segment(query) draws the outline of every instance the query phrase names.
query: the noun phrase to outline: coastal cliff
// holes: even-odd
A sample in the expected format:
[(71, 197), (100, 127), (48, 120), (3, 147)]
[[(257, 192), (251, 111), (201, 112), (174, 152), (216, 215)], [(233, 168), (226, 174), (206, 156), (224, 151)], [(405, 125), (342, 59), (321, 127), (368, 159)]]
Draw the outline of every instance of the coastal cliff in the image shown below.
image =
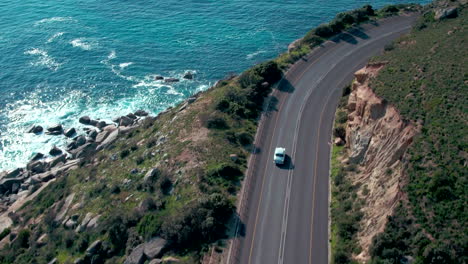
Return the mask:
[(369, 259), (369, 248), (373, 237), (384, 230), (387, 220), (387, 216), (391, 215), (395, 207), (402, 198), (402, 181), (404, 181), (404, 164), (402, 160), (406, 150), (411, 143), (417, 131), (416, 127), (412, 124), (403, 120), (396, 108), (388, 104), (385, 100), (378, 97), (369, 85), (369, 79), (374, 77), (385, 64), (380, 63), (376, 64), (370, 64), (356, 73), (347, 107), (349, 112), (346, 130), (346, 145), (349, 155), (348, 162), (358, 166), (357, 173), (349, 173), (352, 183), (359, 186), (357, 193), (364, 202), (361, 210), (364, 214), (360, 224), (360, 230), (357, 235), (358, 242), (362, 250), (355, 258), (363, 262)]

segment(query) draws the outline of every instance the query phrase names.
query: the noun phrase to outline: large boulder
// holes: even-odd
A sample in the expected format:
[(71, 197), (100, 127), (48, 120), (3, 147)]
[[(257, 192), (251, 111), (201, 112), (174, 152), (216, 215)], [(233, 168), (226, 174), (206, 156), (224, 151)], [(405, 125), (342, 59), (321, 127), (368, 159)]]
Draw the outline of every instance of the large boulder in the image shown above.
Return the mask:
[(42, 161), (38, 160), (39, 161), (33, 161), (27, 164), (27, 168), (30, 172), (35, 173), (40, 173), (44, 172), (46, 168), (46, 164)]
[(131, 126), (133, 124), (134, 120), (126, 116), (122, 116), (120, 119), (119, 125), (122, 126)]
[(63, 128), (61, 124), (58, 124), (51, 126), (48, 128), (47, 127), (47, 131), (51, 133), (55, 132), (59, 132), (61, 133), (63, 132)]
[(100, 129), (101, 129), (107, 126), (108, 124), (104, 121), (99, 121), (96, 126), (97, 127)]
[(63, 152), (62, 150), (55, 146), (53, 146), (53, 147), (49, 152), (50, 155), (55, 156), (62, 154)]
[(115, 129), (117, 130), (112, 131), (101, 143), (97, 148), (97, 151), (99, 151), (106, 148), (110, 145), (117, 140), (119, 133), (119, 129)]
[(49, 168), (52, 168), (56, 166), (61, 163), (66, 163), (66, 159), (67, 155), (65, 154), (63, 154), (51, 160), (48, 165), (49, 165)]
[(150, 259), (161, 257), (162, 253), (165, 248), (166, 244), (167, 246), (167, 241), (164, 239), (158, 237), (152, 239), (144, 244), (144, 253), (147, 258)]
[(134, 114), (137, 116), (148, 116), (148, 112), (147, 112), (143, 110), (137, 110)]
[(79, 122), (82, 124), (89, 125), (91, 120), (92, 119), (88, 116), (83, 116), (79, 118)]
[(23, 169), (19, 168), (17, 168), (8, 172), (4, 175), (4, 178), (15, 178), (21, 175), (23, 171)]
[(110, 131), (103, 130), (102, 132), (98, 133), (97, 137), (95, 138), (95, 142), (99, 144), (105, 140), (110, 133), (108, 132)]
[(153, 168), (149, 170), (144, 177), (144, 182), (147, 183), (156, 180), (160, 173), (160, 172), (158, 168)]
[(31, 160), (34, 161), (42, 159), (44, 156), (44, 154), (43, 154), (39, 152), (35, 154), (34, 155)]
[(89, 138), (93, 140), (95, 140), (98, 134), (99, 133), (95, 130), (92, 130), (88, 135)]
[(86, 249), (85, 253), (87, 256), (91, 256), (99, 253), (99, 252), (102, 248), (102, 241), (100, 240), (96, 240)]
[(75, 128), (71, 128), (66, 130), (65, 130), (64, 134), (65, 136), (70, 138), (71, 137), (76, 133), (76, 129)]
[(34, 125), (29, 129), (28, 129), (27, 133), (32, 133), (37, 134), (42, 132), (43, 131), (43, 127), (39, 125)]
[(72, 151), (71, 152), (74, 158), (87, 158), (95, 154), (97, 146), (97, 144), (95, 143), (86, 143), (86, 144)]
[(1, 180), (0, 181), (0, 193), (2, 194), (8, 191), (10, 191), (10, 193), (15, 185), (15, 187), (18, 186), (18, 188), (23, 181), (23, 179), (15, 178), (11, 178), (5, 179), (5, 178)]
[(454, 18), (458, 16), (458, 12), (457, 8), (453, 7), (450, 8), (438, 9), (435, 11), (435, 16), (433, 17), (437, 20), (440, 20), (450, 18)]
[(143, 244), (141, 244), (134, 248), (129, 256), (125, 259), (124, 264), (142, 264), (145, 262), (146, 258), (145, 254), (144, 253), (145, 245)]

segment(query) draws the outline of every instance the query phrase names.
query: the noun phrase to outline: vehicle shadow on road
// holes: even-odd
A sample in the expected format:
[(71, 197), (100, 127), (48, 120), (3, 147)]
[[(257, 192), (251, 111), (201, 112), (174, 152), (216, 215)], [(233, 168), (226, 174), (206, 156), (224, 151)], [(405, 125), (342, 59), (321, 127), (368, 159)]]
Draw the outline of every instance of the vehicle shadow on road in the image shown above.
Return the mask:
[(288, 155), (285, 156), (285, 160), (284, 164), (280, 165), (277, 164), (276, 166), (281, 169), (286, 170), (292, 170), (294, 169), (294, 165), (292, 160), (290, 156)]

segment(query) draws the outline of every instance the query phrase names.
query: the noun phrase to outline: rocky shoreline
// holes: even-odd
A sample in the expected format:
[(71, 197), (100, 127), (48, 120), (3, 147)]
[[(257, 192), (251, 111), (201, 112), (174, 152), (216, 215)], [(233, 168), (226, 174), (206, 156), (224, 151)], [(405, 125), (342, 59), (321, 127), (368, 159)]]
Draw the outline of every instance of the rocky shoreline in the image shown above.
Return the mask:
[[(59, 177), (65, 176), (69, 171), (76, 169), (88, 162), (98, 152), (109, 148), (120, 136), (128, 134), (140, 127), (143, 123), (149, 119), (155, 121), (162, 115), (170, 111), (171, 107), (155, 116), (150, 116), (148, 112), (141, 110), (113, 119), (111, 123), (93, 119), (88, 116), (83, 116), (78, 121), (85, 126), (80, 132), (75, 128), (64, 129), (61, 123), (44, 129), (41, 125), (35, 125), (26, 132), (38, 134), (43, 132), (51, 136), (64, 136), (71, 139), (64, 150), (54, 146), (47, 154), (41, 153), (36, 153), (27, 164), (25, 167), (17, 168), (12, 170), (0, 172), (0, 232), (11, 226), (13, 222), (11, 218), (20, 207), (28, 200), (33, 198), (50, 182)], [(195, 101), (199, 94), (196, 94), (180, 104), (184, 108)]]

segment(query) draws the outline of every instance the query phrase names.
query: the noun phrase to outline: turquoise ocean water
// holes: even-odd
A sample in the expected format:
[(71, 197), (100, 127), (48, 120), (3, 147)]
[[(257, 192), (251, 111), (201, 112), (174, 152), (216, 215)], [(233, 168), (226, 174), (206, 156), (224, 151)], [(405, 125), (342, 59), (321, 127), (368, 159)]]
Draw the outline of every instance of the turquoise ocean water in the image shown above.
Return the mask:
[[(59, 1), (29, 0), (19, 1), (8, 0), (0, 2), (0, 170), (23, 166), (36, 151), (46, 153), (54, 145), (65, 146), (66, 138), (24, 133), (31, 125), (38, 124), (45, 127), (55, 123), (61, 123), (66, 127), (81, 127), (77, 119), (83, 115), (107, 120), (139, 109), (143, 109), (155, 114), (199, 91), (206, 89), (230, 73), (239, 73), (255, 63), (272, 58), (286, 50), (289, 43), (305, 34), (309, 29), (333, 18), (336, 13), (358, 7), (368, 3), (376, 7), (394, 3), (416, 2), (425, 3), (430, 1), (384, 1), (341, 0), (327, 1), (226, 0), (211, 1), (205, 0), (191, 1), (181, 0), (151, 1), (65, 0)], [(195, 80), (168, 85), (153, 79), (157, 75), (180, 78), (185, 71), (196, 72)]]

